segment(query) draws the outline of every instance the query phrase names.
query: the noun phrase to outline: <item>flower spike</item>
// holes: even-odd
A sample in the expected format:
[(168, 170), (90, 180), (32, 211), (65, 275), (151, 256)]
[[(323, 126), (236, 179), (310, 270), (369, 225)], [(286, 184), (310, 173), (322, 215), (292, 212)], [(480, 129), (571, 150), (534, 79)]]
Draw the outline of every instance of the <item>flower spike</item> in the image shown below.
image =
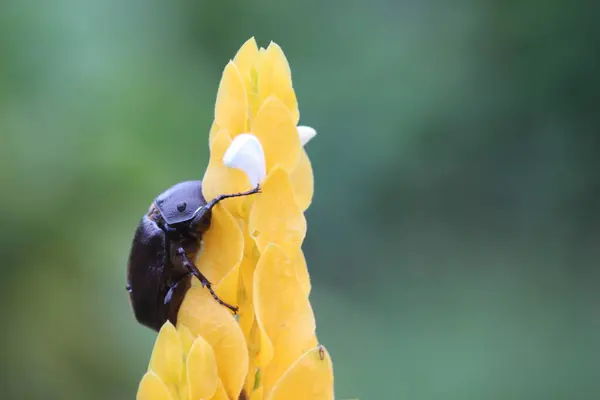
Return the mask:
[[(326, 349), (318, 342), (314, 313), (310, 300), (311, 280), (302, 248), (307, 229), (305, 212), (312, 202), (314, 190), (313, 167), (305, 147), (318, 133), (313, 127), (299, 125), (300, 114), (289, 63), (281, 47), (271, 41), (267, 49), (259, 48), (254, 38), (249, 38), (224, 69), (215, 104), (215, 117), (209, 133), (210, 158), (202, 182), (202, 190), (211, 211), (211, 222), (203, 236), (202, 250), (193, 256), (203, 275), (214, 284), (214, 291), (219, 297), (239, 310), (236, 316), (215, 301), (208, 291), (202, 289), (200, 281), (193, 280), (178, 311), (176, 327), (167, 321), (158, 335), (147, 372), (140, 383), (137, 400), (334, 400), (334, 385), (332, 361)], [(248, 192), (262, 193), (254, 196), (232, 198), (219, 203), (221, 199)]]

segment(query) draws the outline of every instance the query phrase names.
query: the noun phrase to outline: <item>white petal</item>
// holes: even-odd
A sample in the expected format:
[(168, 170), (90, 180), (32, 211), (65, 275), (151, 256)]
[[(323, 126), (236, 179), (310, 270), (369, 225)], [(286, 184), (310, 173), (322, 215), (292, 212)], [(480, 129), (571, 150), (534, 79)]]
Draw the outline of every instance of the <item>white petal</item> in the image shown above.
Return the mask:
[(297, 128), (300, 139), (302, 146), (305, 146), (311, 139), (315, 137), (317, 133), (315, 129), (311, 127), (305, 126), (297, 126)]
[(230, 146), (224, 154), (223, 161), (226, 166), (242, 170), (248, 177), (253, 187), (257, 186), (261, 182), (266, 178), (266, 165), (264, 151), (258, 138), (251, 134), (245, 133), (236, 136), (233, 140)]

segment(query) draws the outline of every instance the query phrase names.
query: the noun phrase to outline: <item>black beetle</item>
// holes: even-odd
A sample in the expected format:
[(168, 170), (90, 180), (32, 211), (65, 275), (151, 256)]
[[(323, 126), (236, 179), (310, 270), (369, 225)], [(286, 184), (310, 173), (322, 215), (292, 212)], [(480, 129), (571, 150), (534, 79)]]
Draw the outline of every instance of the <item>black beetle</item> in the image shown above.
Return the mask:
[(177, 315), (185, 294), (191, 285), (191, 277), (195, 276), (210, 292), (216, 301), (237, 313), (237, 308), (220, 300), (207, 279), (192, 262), (201, 247), (203, 233), (210, 227), (211, 217), (211, 208), (224, 199), (260, 193), (260, 187), (241, 193), (220, 195), (207, 203), (202, 193), (202, 181), (185, 181), (172, 186), (157, 197), (141, 220), (135, 232), (127, 267), (127, 289), (135, 316), (138, 322), (156, 331), (168, 320), (176, 325)]

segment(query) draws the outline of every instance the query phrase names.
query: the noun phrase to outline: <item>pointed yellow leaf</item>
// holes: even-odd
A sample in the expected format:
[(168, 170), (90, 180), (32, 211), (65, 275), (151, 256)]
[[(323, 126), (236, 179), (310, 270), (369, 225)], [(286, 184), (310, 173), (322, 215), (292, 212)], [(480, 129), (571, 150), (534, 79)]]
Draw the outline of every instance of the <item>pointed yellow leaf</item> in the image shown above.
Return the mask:
[(258, 372), (269, 364), (273, 358), (274, 349), (270, 341), (260, 323), (259, 319), (254, 319), (249, 335), (247, 336), (249, 353), (250, 357), (248, 373), (246, 381), (246, 391), (249, 393), (256, 389), (257, 383), (256, 381)]
[(306, 234), (306, 218), (294, 200), (290, 179), (286, 172), (277, 166), (267, 177), (263, 186), (262, 193), (257, 195), (249, 217), (249, 229), (260, 252), (263, 253), (269, 243), (274, 243), (281, 247), (286, 254), (290, 255), (300, 246)]
[(238, 51), (233, 61), (237, 67), (244, 81), (246, 92), (248, 96), (249, 106), (251, 113), (250, 117), (255, 116), (257, 109), (258, 111), (259, 102), (257, 82), (257, 75), (258, 73), (256, 63), (258, 60), (259, 50), (254, 37), (252, 37), (242, 45), (242, 46)]
[(209, 149), (212, 149), (213, 142), (216, 135), (221, 129), (216, 123), (217, 122), (213, 121), (209, 133)]
[(292, 120), (294, 125), (298, 125), (299, 117), (298, 105), (292, 82), (291, 71), (287, 60), (281, 48), (276, 44), (271, 42), (261, 58), (261, 63), (258, 76), (258, 90), (262, 102), (270, 96), (275, 96), (283, 102), (291, 114)]
[(197, 257), (196, 264), (211, 283), (217, 284), (238, 267), (243, 257), (244, 245), (244, 236), (236, 220), (226, 208), (224, 203), (234, 199), (225, 199), (213, 208), (210, 227), (203, 235), (203, 245)]
[(334, 398), (334, 379), (331, 358), (326, 350), (322, 345), (305, 352), (285, 373), (273, 388), (267, 398), (269, 400), (329, 400)]
[(304, 148), (302, 150), (297, 164), (293, 170), (290, 176), (294, 192), (294, 197), (301, 210), (305, 211), (311, 204), (314, 191), (314, 179), (312, 167), (310, 160)]
[(296, 272), (296, 276), (298, 279), (303, 292), (308, 296), (311, 290), (311, 284), (306, 261), (302, 248), (298, 247), (296, 251), (292, 257), (292, 261), (294, 268)]
[(182, 344), (178, 333), (173, 325), (168, 320), (161, 328), (155, 342), (149, 365), (149, 368), (155, 372), (163, 381), (166, 385), (181, 383), (183, 370), (183, 360), (182, 362), (183, 351)]
[(252, 294), (253, 276), (256, 264), (260, 257), (260, 253), (253, 238), (250, 233), (248, 221), (238, 219), (238, 223), (243, 233), (244, 239), (244, 254), (240, 268), (240, 273), (241, 285), (243, 285), (245, 289), (244, 295), (247, 296), (250, 303), (252, 302)]
[(250, 356), (254, 363), (253, 365), (260, 368), (264, 367), (270, 363), (273, 358), (274, 349), (272, 344), (265, 332), (262, 323), (256, 316), (248, 338), (248, 349)]
[(206, 288), (198, 287), (193, 287), (187, 292), (178, 314), (178, 321), (189, 328), (192, 334), (202, 336), (213, 349), (217, 363), (220, 378), (229, 397), (236, 399), (242, 388), (248, 367), (248, 353), (245, 340), (240, 327), (228, 309), (215, 301)]
[[(225, 129), (221, 129), (215, 136), (212, 144), (210, 160), (203, 179), (202, 184), (203, 194), (206, 200), (209, 201), (221, 194), (239, 193), (251, 189), (251, 185), (245, 173), (239, 169), (226, 167), (223, 163), (223, 156), (228, 147), (231, 145), (231, 138)], [(244, 216), (244, 201), (253, 201), (254, 195), (242, 197), (232, 198), (224, 200), (220, 205), (227, 209), (233, 216)]]
[(275, 97), (268, 97), (261, 106), (252, 124), (251, 131), (260, 141), (264, 150), (266, 161), (267, 173), (278, 165), (289, 173), (293, 171), (299, 159), (302, 148), (295, 122), (292, 119), (290, 112), (282, 102)]
[(186, 364), (187, 370), (187, 381), (189, 394), (191, 399), (209, 399), (215, 394), (219, 381), (215, 356), (212, 347), (199, 335), (194, 342), (188, 355)]
[(252, 293), (253, 277), (255, 266), (260, 256), (254, 240), (249, 233), (247, 221), (238, 219), (238, 223), (244, 235), (244, 255), (240, 266), (239, 277), (240, 281), (238, 286), (239, 316), (239, 323), (245, 337), (249, 337), (252, 326), (254, 322), (254, 312), (252, 302)]
[(173, 396), (177, 399), (189, 399), (189, 389), (187, 385), (182, 385), (177, 388), (178, 390), (177, 394)]
[(260, 349), (258, 355), (256, 359), (256, 363), (259, 368), (263, 368), (270, 363), (273, 359), (274, 349), (272, 343), (266, 334), (261, 324), (259, 319), (256, 319), (257, 324), (260, 343)]
[(169, 391), (167, 387), (162, 381), (157, 374), (152, 371), (148, 371), (143, 377), (139, 385), (136, 400), (173, 400), (173, 398)]
[(241, 76), (245, 79), (250, 76), (250, 69), (254, 64), (259, 52), (257, 44), (255, 38), (251, 36), (241, 47), (236, 54), (233, 60), (234, 63), (240, 72)]
[(189, 353), (193, 343), (196, 338), (191, 332), (188, 327), (180, 323), (178, 323), (177, 329), (182, 345), (183, 354), (187, 354)]
[(250, 400), (263, 400), (264, 396), (263, 391), (264, 393), (263, 387), (261, 387), (252, 392), (252, 393), (250, 397)]
[(255, 263), (247, 258), (244, 258), (240, 266), (238, 292), (238, 301), (239, 309), (238, 313), (239, 317), (239, 324), (243, 332), (245, 337), (249, 336), (251, 327), (254, 322), (254, 314), (252, 302), (252, 292), (251, 294), (252, 277), (254, 270)]
[(222, 383), (219, 379), (216, 391), (212, 398), (212, 400), (229, 400), (229, 399)]
[(309, 349), (316, 345), (316, 339), (315, 332), (316, 326), (313, 312), (307, 296), (297, 276), (296, 267), (276, 244), (269, 244), (256, 266), (254, 281), (254, 301), (256, 317), (260, 322), (274, 349), (274, 356), (264, 373), (264, 385), (267, 392), (294, 361)]
[(238, 225), (239, 225), (244, 237), (244, 258), (251, 260), (255, 264), (260, 256), (260, 253), (256, 247), (256, 245), (250, 233), (248, 221), (243, 219), (237, 219)]
[(214, 287), (215, 292), (216, 292), (220, 299), (229, 304), (237, 304), (239, 308), (238, 292), (238, 288), (240, 281), (239, 275), (240, 269), (240, 264), (238, 263), (235, 267), (228, 272)]
[(247, 131), (248, 111), (248, 101), (244, 81), (238, 69), (234, 63), (230, 61), (224, 70), (222, 76), (217, 95), (215, 110), (215, 123), (221, 128), (227, 130), (232, 137), (240, 133)]

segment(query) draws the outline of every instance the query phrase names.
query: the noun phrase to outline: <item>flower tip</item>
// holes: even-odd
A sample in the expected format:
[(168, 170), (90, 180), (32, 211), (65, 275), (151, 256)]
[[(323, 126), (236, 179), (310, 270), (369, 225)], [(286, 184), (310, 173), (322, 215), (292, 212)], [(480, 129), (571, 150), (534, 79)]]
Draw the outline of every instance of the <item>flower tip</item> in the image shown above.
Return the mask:
[(305, 126), (298, 126), (297, 128), (300, 139), (301, 145), (304, 146), (312, 139), (316, 136), (317, 133), (315, 129), (311, 127)]
[(253, 187), (257, 186), (261, 182), (266, 178), (266, 165), (264, 151), (262, 146), (258, 138), (252, 134), (244, 133), (236, 136), (229, 147), (226, 151), (223, 157), (223, 163), (230, 168), (236, 168), (242, 170), (248, 177)]

